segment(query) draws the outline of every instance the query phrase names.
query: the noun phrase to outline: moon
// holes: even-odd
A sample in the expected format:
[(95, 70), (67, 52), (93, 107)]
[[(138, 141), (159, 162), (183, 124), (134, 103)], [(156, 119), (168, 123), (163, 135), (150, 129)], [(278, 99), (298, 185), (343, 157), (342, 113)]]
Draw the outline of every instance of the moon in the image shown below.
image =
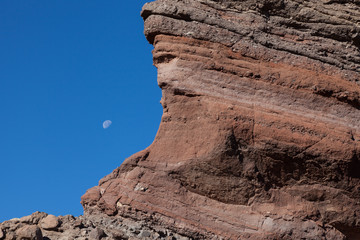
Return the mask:
[(109, 126), (113, 123), (112, 122), (111, 120), (107, 120), (103, 122), (103, 128), (106, 129), (109, 127), (111, 127)]

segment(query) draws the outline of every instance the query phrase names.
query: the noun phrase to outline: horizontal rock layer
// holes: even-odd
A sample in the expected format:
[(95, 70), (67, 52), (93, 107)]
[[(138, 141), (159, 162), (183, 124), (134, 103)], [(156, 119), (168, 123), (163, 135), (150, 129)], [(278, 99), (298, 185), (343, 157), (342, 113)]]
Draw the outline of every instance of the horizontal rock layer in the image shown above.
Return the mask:
[(164, 111), (160, 127), (153, 144), (143, 151), (131, 157), (82, 197), (85, 213), (89, 215), (104, 213), (115, 219), (121, 217), (145, 221), (152, 226), (163, 226), (185, 236), (200, 239), (236, 239), (240, 238), (267, 239), (360, 239), (360, 5), (359, 1), (306, 0), (259, 1), (158, 0), (144, 5), (142, 13), (145, 23), (145, 35), (154, 48), (154, 63), (158, 70), (158, 83), (164, 93), (161, 101)]
[(164, 93), (161, 101), (164, 111), (158, 132), (152, 145), (127, 159), (122, 165), (100, 181), (98, 186), (89, 189), (82, 199), (85, 215), (77, 218), (70, 216), (55, 216), (39, 213), (0, 224), (0, 239), (147, 239), (360, 239), (360, 1), (356, 0), (256, 0), (216, 0), (158, 0), (144, 5), (142, 13), (145, 24), (144, 31), (149, 42), (154, 45), (154, 63), (158, 70), (158, 83)]

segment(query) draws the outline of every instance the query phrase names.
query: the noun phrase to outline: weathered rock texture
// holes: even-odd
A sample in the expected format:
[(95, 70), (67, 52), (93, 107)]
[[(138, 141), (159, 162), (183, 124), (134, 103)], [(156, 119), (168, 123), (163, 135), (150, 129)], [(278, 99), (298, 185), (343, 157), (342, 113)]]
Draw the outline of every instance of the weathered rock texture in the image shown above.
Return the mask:
[(101, 229), (96, 233), (116, 240), (111, 231), (138, 223), (147, 233), (129, 232), (123, 235), (137, 238), (212, 239), (360, 239), (360, 0), (244, 0), (240, 1), (180, 0), (158, 0), (144, 5), (142, 13), (145, 23), (145, 34), (149, 42), (154, 45), (154, 63), (158, 70), (158, 82), (163, 92), (162, 103), (164, 111), (159, 131), (152, 145), (131, 157), (82, 197), (85, 214), (83, 218)]
[(136, 221), (119, 217), (112, 218), (104, 214), (100, 214), (89, 216), (74, 217), (70, 215), (55, 217), (55, 216), (40, 212), (36, 212), (31, 215), (7, 221), (0, 224), (0, 239), (11, 240), (75, 240), (108, 240), (139, 239), (164, 239), (168, 240), (177, 239), (188, 239), (163, 227), (157, 228), (148, 227), (144, 221)]
[(154, 45), (154, 63), (158, 70), (158, 82), (163, 92), (162, 103), (164, 110), (161, 124), (154, 143), (145, 150), (129, 158), (117, 169), (84, 195), (82, 201), (86, 215), (105, 213), (115, 219), (119, 216), (139, 220), (146, 220), (151, 226), (163, 226), (192, 238), (260, 239), (360, 239), (360, 71), (360, 1), (276, 0), (211, 1), (205, 0), (158, 0), (144, 5), (142, 13), (145, 23), (145, 34), (149, 42)]

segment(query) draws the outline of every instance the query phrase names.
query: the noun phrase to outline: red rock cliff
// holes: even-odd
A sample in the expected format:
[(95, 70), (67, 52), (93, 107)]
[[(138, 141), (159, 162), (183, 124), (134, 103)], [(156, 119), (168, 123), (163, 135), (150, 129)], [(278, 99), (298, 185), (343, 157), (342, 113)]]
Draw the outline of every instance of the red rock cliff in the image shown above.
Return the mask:
[(221, 1), (199, 0), (158, 0), (144, 5), (142, 13), (145, 23), (145, 34), (149, 42), (154, 45), (154, 63), (158, 70), (158, 83), (164, 93), (161, 101), (164, 111), (160, 127), (152, 145), (131, 157), (82, 197), (82, 203), (87, 217), (106, 213), (111, 219), (124, 218), (145, 222), (149, 227), (161, 226), (188, 237), (205, 239), (360, 239), (360, 6), (359, 0), (263, 0)]

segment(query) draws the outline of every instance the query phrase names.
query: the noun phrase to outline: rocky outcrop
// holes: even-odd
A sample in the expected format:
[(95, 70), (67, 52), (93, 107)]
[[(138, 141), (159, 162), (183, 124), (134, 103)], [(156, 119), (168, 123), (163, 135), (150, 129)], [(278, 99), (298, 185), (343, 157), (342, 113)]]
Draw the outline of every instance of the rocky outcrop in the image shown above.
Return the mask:
[(158, 70), (158, 82), (163, 92), (162, 103), (164, 111), (160, 127), (153, 144), (143, 151), (129, 158), (117, 169), (84, 195), (82, 201), (87, 215), (105, 213), (115, 219), (119, 216), (145, 221), (154, 226), (164, 226), (186, 236), (195, 238), (236, 239), (240, 238), (263, 239), (360, 239), (360, 123), (360, 51), (360, 5), (358, 1), (263, 1), (158, 0), (144, 5), (142, 13), (145, 23), (145, 35), (154, 48), (154, 63)]
[(113, 240), (136, 239), (164, 239), (168, 240), (173, 239), (188, 239), (176, 233), (168, 230), (163, 227), (155, 228), (149, 227), (142, 221), (136, 221), (119, 217), (115, 219), (104, 214), (100, 214), (86, 217), (84, 216), (76, 217), (69, 215), (57, 217), (40, 212), (36, 212), (31, 215), (6, 221), (0, 224), (0, 239), (11, 240), (70, 240), (76, 239), (79, 240)]
[[(152, 145), (126, 160), (122, 165), (100, 181), (98, 186), (89, 189), (83, 197), (85, 228), (91, 233), (95, 227), (102, 238), (117, 239), (127, 238), (192, 239), (360, 239), (360, 2), (356, 0), (343, 1), (337, 0), (279, 0), (222, 0), (158, 0), (144, 5), (142, 13), (145, 23), (144, 31), (149, 42), (154, 45), (154, 63), (158, 70), (158, 83), (164, 93), (161, 101), (164, 111), (158, 132)], [(124, 231), (135, 224), (139, 228), (135, 231)], [(110, 231), (122, 231), (118, 237)], [(2, 227), (6, 235), (10, 229)]]

